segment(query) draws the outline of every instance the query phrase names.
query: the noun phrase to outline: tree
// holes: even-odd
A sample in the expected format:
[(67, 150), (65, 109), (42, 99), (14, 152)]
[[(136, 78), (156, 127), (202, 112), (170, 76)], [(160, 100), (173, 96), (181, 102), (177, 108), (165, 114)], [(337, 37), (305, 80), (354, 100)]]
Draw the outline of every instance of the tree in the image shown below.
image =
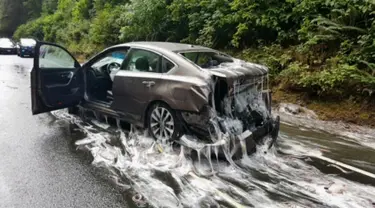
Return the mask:
[(21, 24), (27, 19), (27, 15), (24, 15), (24, 8), (22, 0), (0, 0), (0, 35), (11, 36), (12, 34), (20, 24)]

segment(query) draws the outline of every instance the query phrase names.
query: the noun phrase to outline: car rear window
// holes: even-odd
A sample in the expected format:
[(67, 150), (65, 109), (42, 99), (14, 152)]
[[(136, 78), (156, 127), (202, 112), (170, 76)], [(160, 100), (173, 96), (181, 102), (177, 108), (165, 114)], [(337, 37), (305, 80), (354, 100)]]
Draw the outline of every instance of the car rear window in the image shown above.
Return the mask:
[(191, 52), (189, 53), (182, 53), (182, 55), (190, 60), (195, 63), (196, 63), (197, 58), (198, 54), (198, 52)]
[(208, 52), (205, 51), (201, 52), (189, 52), (179, 53), (183, 56), (188, 59), (202, 68), (208, 68), (217, 66), (225, 62), (233, 62), (233, 58), (232, 58), (229, 56), (221, 53), (215, 52)]
[(20, 41), (22, 45), (27, 46), (35, 46), (36, 45), (36, 41), (32, 39), (21, 39)]

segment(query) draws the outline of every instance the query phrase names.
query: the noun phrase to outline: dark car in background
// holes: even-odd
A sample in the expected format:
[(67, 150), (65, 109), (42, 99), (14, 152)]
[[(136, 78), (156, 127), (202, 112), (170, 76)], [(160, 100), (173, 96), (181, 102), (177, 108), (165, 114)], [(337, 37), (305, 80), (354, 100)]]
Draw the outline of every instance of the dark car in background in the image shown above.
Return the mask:
[(17, 52), (18, 56), (23, 57), (27, 56), (32, 57), (34, 56), (34, 53), (36, 42), (34, 39), (26, 38), (22, 38), (18, 44), (17, 45)]
[(17, 49), (14, 43), (11, 39), (7, 38), (0, 38), (0, 54), (17, 54)]

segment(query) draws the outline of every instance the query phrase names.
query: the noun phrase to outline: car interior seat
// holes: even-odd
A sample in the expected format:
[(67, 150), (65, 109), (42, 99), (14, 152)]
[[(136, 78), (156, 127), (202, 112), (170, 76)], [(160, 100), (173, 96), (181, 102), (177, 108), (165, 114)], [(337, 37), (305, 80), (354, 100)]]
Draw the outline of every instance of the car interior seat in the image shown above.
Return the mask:
[(137, 70), (146, 72), (150, 70), (149, 69), (150, 66), (147, 58), (143, 57), (139, 58), (138, 58), (135, 63), (135, 66)]
[(107, 103), (108, 99), (107, 95), (108, 91), (112, 90), (112, 82), (109, 77), (104, 76), (101, 74), (94, 73), (96, 72), (92, 69), (87, 71), (87, 89), (90, 97), (91, 97), (96, 100), (106, 101)]

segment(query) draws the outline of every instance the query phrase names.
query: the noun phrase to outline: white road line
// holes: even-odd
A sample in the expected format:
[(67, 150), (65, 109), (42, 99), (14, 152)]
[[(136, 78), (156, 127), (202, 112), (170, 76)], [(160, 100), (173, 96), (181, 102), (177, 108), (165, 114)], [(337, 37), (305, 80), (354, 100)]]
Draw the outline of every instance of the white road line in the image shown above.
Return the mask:
[(325, 161), (333, 164), (344, 168), (361, 174), (372, 178), (375, 179), (375, 174), (368, 172), (352, 166), (346, 164), (323, 156), (316, 155), (312, 155), (309, 157), (314, 157)]

